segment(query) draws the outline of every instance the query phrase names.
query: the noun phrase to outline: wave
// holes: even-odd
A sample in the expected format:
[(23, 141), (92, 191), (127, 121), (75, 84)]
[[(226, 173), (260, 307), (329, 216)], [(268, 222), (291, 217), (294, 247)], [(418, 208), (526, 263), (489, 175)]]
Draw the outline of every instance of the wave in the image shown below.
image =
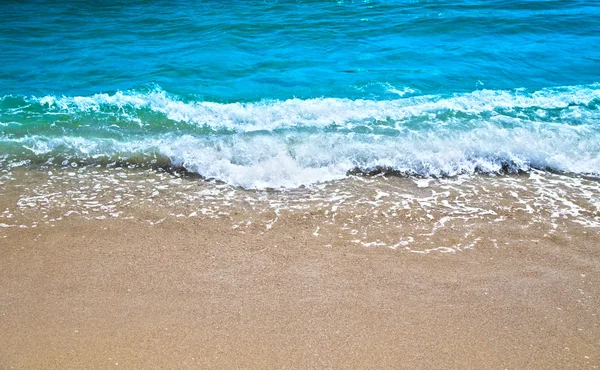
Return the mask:
[(158, 87), (146, 92), (131, 91), (71, 97), (65, 96), (22, 97), (6, 96), (0, 99), (0, 109), (6, 114), (12, 112), (20, 113), (25, 112), (35, 115), (55, 115), (60, 114), (77, 117), (90, 113), (96, 117), (111, 116), (140, 123), (145, 112), (153, 112), (173, 122), (181, 122), (198, 126), (208, 126), (215, 129), (226, 128), (240, 132), (260, 131), (303, 126), (325, 127), (332, 125), (351, 125), (361, 123), (393, 122), (398, 127), (414, 118), (422, 118), (428, 120), (447, 119), (463, 115), (479, 118), (486, 115), (497, 116), (519, 115), (526, 118), (545, 120), (551, 111), (560, 110), (559, 118), (576, 120), (590, 111), (597, 113), (600, 102), (600, 83), (591, 85), (555, 88), (530, 92), (524, 89), (508, 90), (480, 90), (470, 93), (447, 96), (425, 95), (393, 100), (355, 100), (332, 98), (273, 100), (250, 102), (221, 103), (202, 101), (188, 101), (166, 92)]
[(323, 98), (319, 99), (224, 103), (187, 100), (159, 89), (99, 94), (87, 97), (36, 97), (6, 96), (0, 99), (0, 143), (4, 163), (55, 163), (66, 165), (122, 163), (140, 166), (163, 166), (174, 167), (234, 185), (249, 188), (290, 188), (343, 178), (354, 172), (389, 172), (397, 174), (439, 177), (478, 172), (489, 173), (517, 172), (537, 168), (596, 176), (600, 176), (600, 84), (530, 91), (522, 89), (509, 91), (484, 90), (448, 96), (429, 95), (382, 101)]

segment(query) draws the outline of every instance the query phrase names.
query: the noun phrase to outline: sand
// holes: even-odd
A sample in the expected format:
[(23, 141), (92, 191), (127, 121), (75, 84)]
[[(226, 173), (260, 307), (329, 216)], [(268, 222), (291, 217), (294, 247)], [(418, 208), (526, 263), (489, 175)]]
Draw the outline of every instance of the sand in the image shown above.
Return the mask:
[[(103, 368), (551, 368), (597, 368), (600, 364), (600, 237), (597, 229), (571, 223), (554, 234), (550, 215), (531, 228), (523, 227), (531, 215), (508, 212), (508, 220), (494, 224), (480, 218), (468, 229), (481, 239), (476, 246), (444, 254), (441, 250), (413, 253), (422, 244), (464, 237), (459, 222), (429, 237), (415, 240), (411, 249), (369, 246), (356, 242), (352, 233), (338, 234), (325, 211), (285, 211), (269, 226), (270, 216), (248, 206), (227, 217), (211, 217), (201, 214), (169, 217), (165, 207), (144, 204), (126, 209), (127, 217), (98, 218), (75, 215), (53, 222), (39, 222), (33, 227), (2, 227), (0, 231), (0, 368), (98, 369)], [(32, 190), (33, 186), (11, 188), (7, 181), (1, 207), (9, 209)], [(350, 219), (358, 210), (340, 210), (337, 220)], [(244, 228), (231, 226), (253, 217), (254, 223)], [(30, 221), (41, 208), (21, 212)], [(363, 218), (364, 228), (372, 227), (373, 220)]]

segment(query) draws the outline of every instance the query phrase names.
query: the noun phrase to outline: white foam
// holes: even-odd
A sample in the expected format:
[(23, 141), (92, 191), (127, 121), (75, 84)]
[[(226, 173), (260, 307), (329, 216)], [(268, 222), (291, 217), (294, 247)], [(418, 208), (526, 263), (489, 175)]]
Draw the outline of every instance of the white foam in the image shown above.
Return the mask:
[[(64, 97), (47, 96), (30, 99), (48, 108), (68, 113), (91, 111), (100, 113), (105, 107), (114, 108), (124, 116), (135, 117), (127, 113), (127, 109), (148, 109), (163, 114), (170, 120), (215, 128), (227, 128), (242, 132), (269, 130), (288, 127), (299, 127), (341, 125), (351, 125), (359, 123), (391, 120), (397, 123), (414, 117), (433, 116), (447, 112), (458, 112), (477, 115), (487, 112), (497, 116), (499, 110), (509, 110), (533, 108), (531, 114), (545, 119), (548, 109), (564, 109), (563, 118), (589, 117), (590, 111), (580, 107), (600, 98), (600, 83), (584, 86), (577, 86), (546, 89), (529, 93), (524, 90), (480, 90), (470, 93), (447, 96), (423, 95), (402, 99), (378, 101), (360, 99), (356, 100), (331, 98), (274, 100), (246, 103), (233, 103), (225, 104), (201, 101), (183, 101), (159, 88), (147, 93), (131, 91), (108, 94), (98, 94), (87, 97)], [(403, 91), (395, 91), (400, 95), (415, 92), (406, 87)], [(596, 110), (592, 116), (598, 118)], [(108, 110), (109, 114), (114, 114), (113, 110)]]
[[(476, 172), (499, 173), (507, 166), (514, 171), (541, 168), (600, 176), (600, 111), (594, 106), (600, 98), (600, 84), (558, 88), (533, 92), (484, 90), (450, 96), (415, 96), (403, 99), (381, 101), (337, 99), (330, 98), (222, 104), (213, 102), (183, 101), (159, 89), (147, 93), (121, 92), (83, 97), (47, 97), (32, 98), (51, 112), (95, 112), (133, 116), (136, 109), (146, 109), (163, 114), (169, 119), (190, 124), (232, 128), (233, 133), (189, 134), (153, 134), (151, 130), (144, 136), (128, 136), (125, 128), (122, 136), (77, 136), (77, 132), (65, 131), (65, 136), (48, 136), (36, 135), (0, 137), (0, 142), (19, 145), (33, 157), (49, 158), (61, 157), (65, 165), (77, 166), (77, 161), (116, 160), (155, 163), (157, 155), (168, 158), (172, 164), (231, 185), (253, 188), (291, 188), (344, 178), (351, 170), (369, 171), (383, 169), (429, 177), (453, 176)], [(393, 134), (376, 133), (377, 126), (392, 130)], [(11, 165), (28, 164), (29, 160), (18, 157)], [(417, 181), (418, 186), (427, 186), (428, 180)], [(521, 118), (519, 109), (529, 109)], [(421, 116), (417, 123), (407, 120)], [(585, 118), (570, 125), (577, 117)]]
[(451, 176), (478, 171), (489, 173), (499, 173), (507, 163), (514, 170), (528, 170), (532, 168), (549, 168), (559, 171), (595, 175), (600, 175), (600, 135), (573, 136), (569, 125), (553, 131), (541, 131), (522, 129), (508, 130), (490, 124), (473, 130), (461, 132), (442, 130), (408, 135), (401, 140), (395, 137), (381, 137), (374, 141), (372, 135), (355, 136), (338, 133), (271, 135), (231, 135), (226, 137), (182, 135), (167, 135), (161, 138), (146, 138), (124, 142), (113, 139), (70, 137), (51, 138), (39, 136), (30, 136), (16, 140), (38, 157), (60, 155), (89, 160), (105, 157), (126, 160), (130, 159), (151, 161), (157, 154), (168, 157), (173, 164), (206, 177), (220, 180), (232, 185), (254, 188), (283, 187), (291, 188), (345, 177), (347, 172), (357, 168), (366, 171), (378, 168), (386, 168), (405, 173), (426, 176)]

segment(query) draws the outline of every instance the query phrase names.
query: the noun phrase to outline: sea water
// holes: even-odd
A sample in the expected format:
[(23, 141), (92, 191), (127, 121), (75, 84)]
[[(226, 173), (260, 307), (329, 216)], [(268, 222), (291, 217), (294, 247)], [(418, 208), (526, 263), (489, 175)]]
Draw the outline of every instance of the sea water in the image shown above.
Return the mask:
[(55, 168), (95, 166), (124, 166), (178, 169), (226, 184), (251, 189), (290, 189), (324, 183), (362, 173), (441, 178), (482, 173), (505, 174), (536, 170), (600, 177), (600, 1), (521, 0), (517, 1), (380, 0), (342, 1), (149, 1), (56, 2), (43, 1), (1, 2), (0, 11), (0, 168)]

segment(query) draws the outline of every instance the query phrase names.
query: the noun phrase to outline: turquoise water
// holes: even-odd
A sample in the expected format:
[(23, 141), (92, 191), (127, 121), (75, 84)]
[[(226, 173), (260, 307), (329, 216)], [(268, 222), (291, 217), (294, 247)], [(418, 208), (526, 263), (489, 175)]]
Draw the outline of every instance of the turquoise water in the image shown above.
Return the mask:
[(600, 1), (414, 1), (128, 1), (107, 1), (98, 6), (80, 2), (12, 1), (0, 4), (0, 156), (1, 166), (42, 166), (120, 165), (180, 167), (206, 177), (249, 188), (292, 187), (343, 178), (353, 172), (389, 172), (402, 175), (449, 176), (464, 173), (504, 173), (538, 168), (600, 176)]

